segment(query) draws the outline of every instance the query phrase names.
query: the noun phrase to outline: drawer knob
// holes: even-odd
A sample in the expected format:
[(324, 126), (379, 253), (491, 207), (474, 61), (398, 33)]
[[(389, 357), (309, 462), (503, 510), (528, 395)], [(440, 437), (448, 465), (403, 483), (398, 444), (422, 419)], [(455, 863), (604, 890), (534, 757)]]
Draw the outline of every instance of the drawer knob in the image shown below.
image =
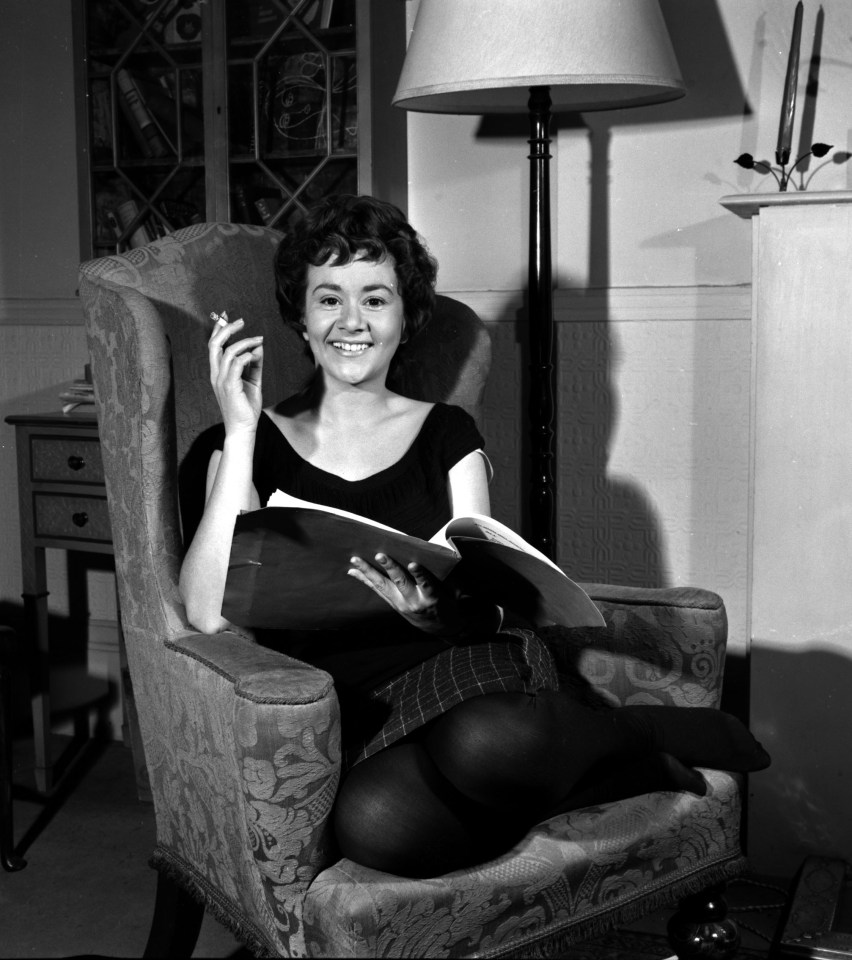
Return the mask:
[(88, 514), (82, 511), (80, 512), (75, 512), (72, 516), (72, 520), (75, 525), (79, 527), (84, 527), (88, 522)]
[(67, 462), (70, 469), (76, 471), (83, 469), (85, 467), (86, 463), (85, 459), (78, 455), (70, 455)]

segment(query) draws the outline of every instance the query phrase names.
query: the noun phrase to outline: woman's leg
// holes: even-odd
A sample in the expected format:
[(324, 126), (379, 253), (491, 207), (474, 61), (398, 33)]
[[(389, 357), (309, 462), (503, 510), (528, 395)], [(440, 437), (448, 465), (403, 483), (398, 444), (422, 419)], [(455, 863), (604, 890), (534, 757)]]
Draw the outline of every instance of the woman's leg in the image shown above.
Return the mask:
[(626, 763), (654, 758), (654, 767), (674, 788), (703, 793), (703, 778), (689, 766), (703, 766), (738, 771), (760, 770), (769, 764), (769, 756), (737, 718), (714, 709), (638, 706), (604, 710), (591, 709), (560, 692), (545, 691), (537, 694), (501, 693), (475, 697), (458, 705), (428, 725), (421, 739), (438, 769), (466, 798), (504, 810), (551, 809), (579, 787), (585, 789), (592, 774), (604, 781)]
[(569, 809), (594, 802), (604, 802), (658, 789), (674, 789), (703, 794), (707, 786), (699, 773), (662, 752), (642, 723), (629, 722), (620, 710), (592, 710), (562, 693), (545, 692), (534, 695), (511, 693), (487, 695), (465, 701), (431, 723), (420, 738), (438, 770), (462, 794), (480, 805), (527, 816), (528, 824), (559, 809)]
[[(489, 859), (496, 849), (488, 839), (507, 835), (507, 826), (496, 822), (497, 813), (472, 802), (461, 794), (442, 776), (420, 743), (406, 741), (393, 745), (357, 764), (343, 780), (336, 801), (333, 815), (337, 841), (343, 855), (363, 865), (397, 875), (411, 877), (436, 876)], [(500, 849), (510, 847), (514, 839), (509, 836)]]
[(435, 875), (483, 860), (513, 845), (533, 823), (556, 812), (660, 789), (705, 791), (704, 779), (686, 763), (736, 770), (762, 769), (769, 758), (740, 721), (720, 711), (658, 707), (632, 707), (595, 711), (558, 692), (537, 694), (503, 693), (478, 696), (455, 706), (409, 740), (389, 748), (357, 765), (344, 780), (337, 801), (334, 824), (343, 854), (367, 866), (406, 876)]

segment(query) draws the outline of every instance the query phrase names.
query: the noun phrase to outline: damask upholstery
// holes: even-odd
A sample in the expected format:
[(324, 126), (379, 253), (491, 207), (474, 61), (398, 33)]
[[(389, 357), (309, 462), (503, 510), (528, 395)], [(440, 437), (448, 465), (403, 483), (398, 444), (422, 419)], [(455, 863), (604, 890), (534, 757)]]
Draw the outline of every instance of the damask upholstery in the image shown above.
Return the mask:
[[(229, 926), (259, 956), (556, 956), (559, 947), (740, 872), (744, 864), (739, 844), (740, 783), (728, 774), (707, 770), (708, 794), (657, 793), (555, 817), (531, 830), (517, 847), (492, 862), (437, 878), (410, 880), (370, 870), (336, 855), (329, 820), (340, 772), (340, 717), (330, 676), (255, 643), (245, 630), (204, 636), (189, 628), (176, 588), (183, 546), (179, 510), (179, 477), (198, 435), (219, 418), (208, 382), (206, 347), (212, 310), (246, 318), (248, 333), (264, 333), (266, 397), (287, 394), (308, 372), (301, 341), (279, 321), (272, 283), (272, 257), (279, 234), (266, 228), (202, 223), (132, 251), (82, 264), (80, 286), (93, 372), (113, 535), (122, 624), (156, 815), (157, 837), (152, 862), (169, 881), (179, 884)], [(616, 703), (719, 704), (726, 636), (725, 608), (715, 593), (681, 589), (652, 591), (591, 585), (608, 625), (595, 631), (552, 628), (545, 635), (567, 684), (602, 709)], [(489, 359), (488, 333), (467, 307), (442, 298), (438, 316), (400, 388), (424, 397), (461, 404), (477, 416)]]

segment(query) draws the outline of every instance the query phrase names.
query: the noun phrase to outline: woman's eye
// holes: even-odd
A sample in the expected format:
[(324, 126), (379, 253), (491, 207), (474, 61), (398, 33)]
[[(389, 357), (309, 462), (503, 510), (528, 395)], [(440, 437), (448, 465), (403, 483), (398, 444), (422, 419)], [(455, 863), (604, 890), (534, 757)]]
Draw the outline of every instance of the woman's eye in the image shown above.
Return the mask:
[(369, 297), (366, 302), (368, 306), (373, 307), (379, 307), (384, 306), (385, 302), (382, 298), (378, 297)]
[(325, 306), (335, 306), (339, 304), (339, 298), (329, 295), (321, 298), (320, 303)]

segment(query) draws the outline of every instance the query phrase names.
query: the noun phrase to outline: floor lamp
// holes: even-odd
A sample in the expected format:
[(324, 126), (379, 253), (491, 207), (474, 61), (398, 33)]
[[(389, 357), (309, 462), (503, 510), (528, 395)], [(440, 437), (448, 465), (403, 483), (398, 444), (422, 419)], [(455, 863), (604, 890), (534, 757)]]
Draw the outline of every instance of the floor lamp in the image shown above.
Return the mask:
[(530, 541), (553, 560), (556, 552), (556, 462), (555, 451), (556, 379), (552, 293), (549, 162), (551, 112), (581, 112), (652, 104), (681, 97), (685, 89), (657, 0), (537, 0), (533, 5), (514, 0), (421, 0), (393, 104), (402, 108), (429, 113), (476, 114), (528, 112), (530, 125), (529, 302), (530, 391), (528, 408), (532, 458), (530, 518)]

